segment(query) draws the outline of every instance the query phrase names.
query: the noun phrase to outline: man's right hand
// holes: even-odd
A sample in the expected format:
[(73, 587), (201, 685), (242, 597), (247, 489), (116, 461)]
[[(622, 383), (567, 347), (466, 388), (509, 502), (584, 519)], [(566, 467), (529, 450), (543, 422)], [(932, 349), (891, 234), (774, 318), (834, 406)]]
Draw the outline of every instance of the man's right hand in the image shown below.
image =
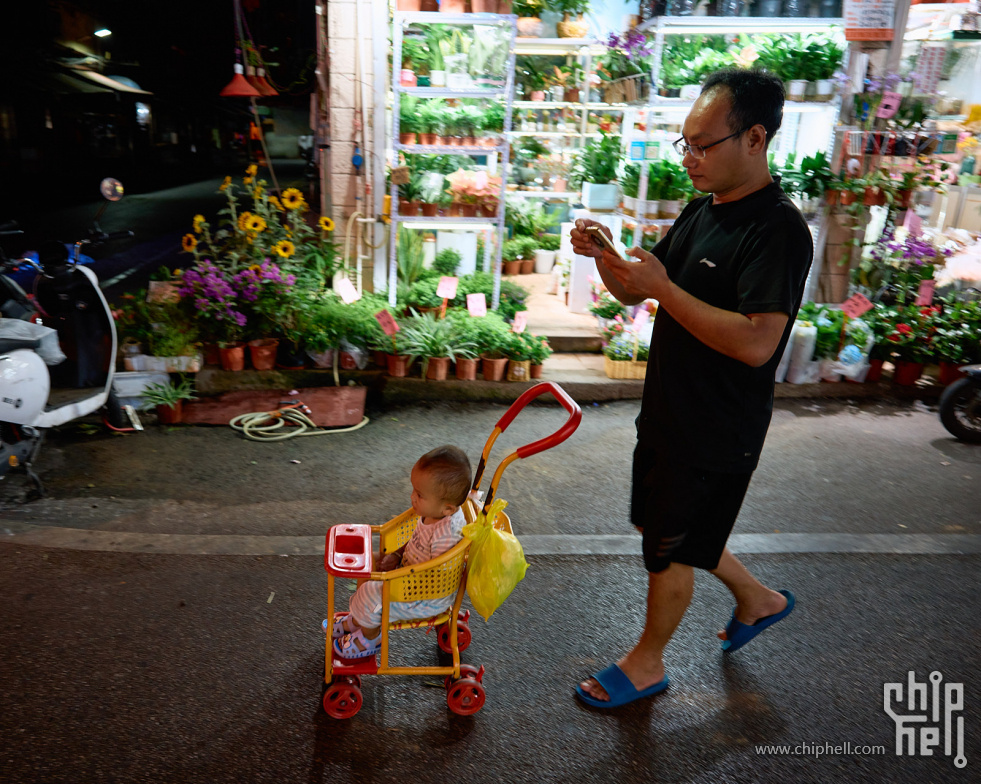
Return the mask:
[(602, 260), (605, 252), (610, 253), (597, 242), (585, 230), (592, 226), (600, 226), (600, 230), (612, 239), (612, 234), (609, 228), (595, 221), (588, 219), (578, 219), (570, 233), (573, 249), (576, 254), (594, 258), (598, 260)]

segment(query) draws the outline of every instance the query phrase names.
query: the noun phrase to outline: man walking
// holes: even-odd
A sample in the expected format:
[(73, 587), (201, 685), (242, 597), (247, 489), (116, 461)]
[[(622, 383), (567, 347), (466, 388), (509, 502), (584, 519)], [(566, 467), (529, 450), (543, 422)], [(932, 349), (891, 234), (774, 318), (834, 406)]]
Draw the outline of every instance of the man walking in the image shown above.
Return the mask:
[(723, 650), (734, 651), (793, 610), (793, 594), (764, 587), (725, 547), (761, 451), (771, 416), (775, 373), (800, 304), (814, 249), (806, 221), (769, 175), (767, 149), (782, 120), (784, 89), (779, 79), (763, 71), (730, 69), (709, 76), (674, 145), (696, 189), (711, 195), (692, 201), (651, 253), (633, 247), (625, 261), (599, 245), (586, 230), (596, 223), (581, 219), (571, 234), (575, 252), (596, 258), (598, 270), (611, 294), (628, 306), (652, 297), (658, 301), (634, 458), (630, 518), (643, 533), (643, 555), (649, 578), (645, 628), (637, 645), (616, 663), (579, 685), (577, 692), (582, 701), (597, 707), (613, 707), (661, 692), (668, 686), (662, 653), (687, 609), (693, 593), (695, 567), (712, 572), (733, 592), (737, 605), (721, 638)]

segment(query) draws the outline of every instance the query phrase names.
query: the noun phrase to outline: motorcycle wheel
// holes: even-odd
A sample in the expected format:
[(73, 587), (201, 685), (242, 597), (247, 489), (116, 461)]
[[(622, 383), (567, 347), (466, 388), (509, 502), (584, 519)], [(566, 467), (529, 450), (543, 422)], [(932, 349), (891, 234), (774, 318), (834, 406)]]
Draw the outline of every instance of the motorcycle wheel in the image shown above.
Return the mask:
[(981, 386), (969, 378), (963, 378), (948, 386), (942, 394), (939, 405), (940, 419), (945, 428), (958, 439), (970, 443), (981, 443)]

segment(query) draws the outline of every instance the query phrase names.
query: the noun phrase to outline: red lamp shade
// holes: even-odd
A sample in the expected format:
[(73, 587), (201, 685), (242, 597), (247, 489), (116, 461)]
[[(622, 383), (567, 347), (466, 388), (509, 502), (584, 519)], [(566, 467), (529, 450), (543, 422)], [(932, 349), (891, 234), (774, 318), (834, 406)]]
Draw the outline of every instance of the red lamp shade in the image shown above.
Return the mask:
[(257, 73), (254, 67), (248, 66), (246, 70), (247, 72), (246, 79), (263, 97), (280, 95), (272, 86), (265, 77), (265, 72), (263, 68), (259, 68)]
[(258, 91), (255, 87), (248, 82), (244, 75), (244, 70), (241, 64), (236, 63), (234, 66), (235, 74), (232, 79), (220, 92), (220, 96), (227, 97), (261, 97), (262, 93)]

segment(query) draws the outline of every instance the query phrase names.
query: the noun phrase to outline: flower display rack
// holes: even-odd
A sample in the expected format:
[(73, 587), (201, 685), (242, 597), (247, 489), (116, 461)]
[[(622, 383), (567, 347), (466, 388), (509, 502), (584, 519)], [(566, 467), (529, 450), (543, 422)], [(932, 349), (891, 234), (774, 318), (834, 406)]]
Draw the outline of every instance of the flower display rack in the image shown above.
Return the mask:
[[(497, 168), (502, 176), (496, 216), (490, 217), (461, 218), (457, 217), (424, 217), (404, 216), (399, 214), (398, 186), (394, 181), (390, 187), (392, 218), (390, 230), (388, 283), (389, 301), (393, 306), (396, 300), (398, 272), (397, 249), (397, 233), (400, 225), (424, 224), (427, 228), (436, 225), (465, 228), (469, 226), (486, 232), (484, 268), (494, 270), (494, 286), (491, 306), (495, 309), (499, 305), (506, 183), (505, 171), (510, 149), (508, 138), (511, 127), (511, 115), (514, 87), (515, 42), (517, 33), (517, 17), (513, 15), (483, 14), (451, 14), (435, 12), (396, 12), (393, 17), (392, 56), (392, 82), (393, 104), (392, 117), (393, 143), (390, 163), (393, 169), (397, 167), (399, 153), (403, 151), (418, 154), (452, 154), (488, 157), (490, 170)], [(500, 75), (502, 84), (479, 85), (469, 88), (402, 86), (399, 65), (401, 61), (405, 30), (412, 24), (461, 26), (504, 25), (509, 27), (510, 43), (505, 73)], [(399, 122), (401, 98), (407, 95), (430, 98), (478, 98), (503, 100), (505, 104), (504, 129), (500, 143), (493, 146), (477, 145), (440, 145), (400, 144)], [(488, 241), (494, 233), (497, 238), (496, 244)]]

